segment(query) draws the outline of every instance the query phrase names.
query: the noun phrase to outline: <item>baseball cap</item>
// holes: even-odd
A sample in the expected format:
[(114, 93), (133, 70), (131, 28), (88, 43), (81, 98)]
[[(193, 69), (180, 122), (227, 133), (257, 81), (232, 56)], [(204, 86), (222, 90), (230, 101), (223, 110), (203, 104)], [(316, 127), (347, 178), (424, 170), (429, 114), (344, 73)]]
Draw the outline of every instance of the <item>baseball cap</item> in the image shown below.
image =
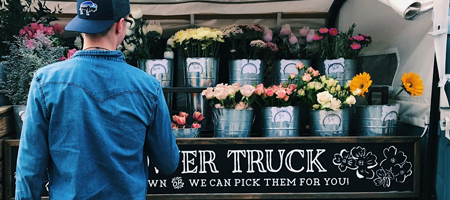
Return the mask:
[(66, 25), (65, 30), (70, 31), (74, 31), (83, 33), (94, 34), (101, 33), (107, 29), (114, 23), (118, 20), (126, 16), (130, 13), (130, 5), (129, 0), (77, 0), (77, 16), (73, 19)]

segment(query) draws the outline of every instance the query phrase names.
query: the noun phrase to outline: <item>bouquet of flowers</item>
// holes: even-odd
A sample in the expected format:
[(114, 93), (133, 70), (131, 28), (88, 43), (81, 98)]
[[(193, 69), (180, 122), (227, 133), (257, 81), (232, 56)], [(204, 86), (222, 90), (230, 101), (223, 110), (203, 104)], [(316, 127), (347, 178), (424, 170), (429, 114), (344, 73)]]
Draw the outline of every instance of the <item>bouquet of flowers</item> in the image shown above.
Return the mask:
[(277, 55), (278, 59), (303, 59), (310, 58), (313, 54), (313, 41), (315, 33), (315, 30), (308, 27), (302, 28), (299, 32), (300, 36), (298, 37), (293, 33), (289, 25), (290, 24), (285, 24), (281, 30), (276, 32), (268, 31), (264, 36), (264, 40), (267, 42), (272, 42), (276, 44), (279, 50)]
[[(179, 115), (173, 115), (172, 118), (172, 129), (185, 128), (186, 128), (186, 123), (187, 117), (190, 115), (185, 112), (180, 111)], [(191, 128), (197, 128), (195, 129), (201, 128), (201, 123), (204, 119), (203, 114), (197, 111), (193, 113), (193, 121), (194, 121), (191, 126)]]
[[(356, 99), (350, 91), (350, 81), (344, 86), (339, 85), (339, 81), (324, 75), (320, 76), (319, 72), (311, 67), (306, 69), (299, 82), (297, 93), (297, 97), (309, 108), (315, 110), (339, 110), (345, 108), (350, 107), (356, 103)], [(301, 69), (299, 67), (299, 75)], [(300, 79), (300, 75), (298, 78)]]
[[(402, 84), (402, 89), (393, 96), (389, 101), (387, 105), (390, 106), (392, 105), (394, 99), (401, 93), (405, 91), (413, 97), (418, 96), (422, 96), (424, 88), (423, 82), (420, 76), (412, 71), (407, 74), (405, 72), (401, 78)], [(369, 74), (364, 72), (355, 76), (351, 81), (350, 86), (350, 90), (353, 95), (365, 97), (366, 101), (367, 106), (367, 99), (365, 94), (369, 92), (369, 87), (371, 86), (372, 82), (371, 78)]]
[(178, 50), (181, 55), (185, 58), (194, 57), (218, 57), (218, 52), (220, 44), (224, 42), (223, 37), (223, 32), (218, 29), (214, 29), (203, 27), (200, 28), (181, 30), (174, 34), (168, 41), (172, 46)]
[[(290, 82), (287, 83), (278, 85), (274, 85), (266, 88), (261, 84), (257, 85), (254, 93), (256, 96), (256, 103), (261, 106), (264, 107), (276, 106), (277, 107), (290, 106), (294, 105), (297, 99), (295, 96), (297, 89), (297, 85)], [(296, 76), (292, 72), (291, 76)]]
[(258, 24), (250, 25), (238, 25), (234, 24), (229, 26), (222, 28), (224, 35), (225, 40), (230, 52), (232, 59), (262, 59), (273, 53), (278, 51), (278, 47), (273, 43), (269, 41), (265, 42), (263, 36), (270, 33), (271, 35), (271, 30), (265, 28)]
[(206, 98), (214, 108), (236, 109), (240, 110), (245, 109), (252, 109), (251, 106), (255, 99), (255, 97), (253, 94), (256, 88), (250, 85), (245, 85), (241, 87), (239, 83), (232, 84), (234, 85), (220, 84), (216, 85), (216, 87), (209, 87), (205, 90), (202, 91), (202, 96), (205, 96)]
[(133, 7), (130, 12), (131, 16), (127, 19), (131, 23), (128, 27), (126, 36), (122, 44), (122, 48), (121, 49), (129, 61), (131, 60), (135, 61), (149, 59), (160, 59), (164, 58), (164, 53), (168, 47), (162, 37), (162, 28), (158, 22), (152, 21), (148, 22), (142, 18), (142, 12), (139, 8)]
[(353, 24), (347, 32), (343, 32), (339, 31), (335, 28), (327, 29), (329, 28), (323, 28), (319, 29), (319, 33), (315, 34), (314, 39), (315, 43), (317, 43), (320, 49), (320, 58), (324, 60), (329, 59), (336, 59), (340, 58), (349, 59), (356, 59), (357, 56), (363, 48), (369, 46), (372, 41), (372, 37), (365, 34), (360, 34), (353, 36), (354, 29), (357, 24)]

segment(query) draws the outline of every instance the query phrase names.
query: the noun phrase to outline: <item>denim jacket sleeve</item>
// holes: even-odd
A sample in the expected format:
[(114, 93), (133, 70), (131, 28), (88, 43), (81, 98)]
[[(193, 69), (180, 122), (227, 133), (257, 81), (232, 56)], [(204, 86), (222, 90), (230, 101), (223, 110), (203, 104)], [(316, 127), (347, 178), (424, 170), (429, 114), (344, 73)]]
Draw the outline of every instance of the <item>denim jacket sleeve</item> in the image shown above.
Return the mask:
[(179, 151), (171, 126), (171, 120), (170, 116), (164, 97), (161, 87), (159, 87), (158, 91), (156, 107), (154, 113), (154, 117), (153, 121), (147, 131), (146, 143), (149, 149), (148, 154), (155, 167), (159, 169), (163, 174), (171, 174), (177, 169), (179, 161)]
[(47, 175), (46, 170), (50, 158), (49, 154), (48, 139), (49, 120), (44, 116), (48, 113), (44, 103), (45, 102), (43, 94), (40, 91), (39, 78), (34, 77), (31, 83), (28, 99), (25, 112), (17, 161), (16, 174), (16, 190), (15, 199), (41, 199), (41, 194), (45, 180), (47, 180)]

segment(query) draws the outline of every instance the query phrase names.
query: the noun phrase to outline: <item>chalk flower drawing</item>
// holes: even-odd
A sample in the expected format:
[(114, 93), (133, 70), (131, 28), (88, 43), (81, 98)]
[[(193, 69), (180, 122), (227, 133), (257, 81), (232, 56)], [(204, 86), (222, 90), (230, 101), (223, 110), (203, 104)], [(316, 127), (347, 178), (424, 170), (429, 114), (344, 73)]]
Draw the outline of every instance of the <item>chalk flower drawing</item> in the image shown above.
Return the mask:
[(355, 170), (358, 178), (373, 179), (374, 184), (377, 186), (382, 186), (385, 188), (390, 187), (392, 182), (404, 183), (407, 177), (411, 176), (413, 172), (412, 169), (412, 163), (408, 161), (406, 156), (403, 151), (398, 151), (395, 146), (391, 146), (383, 150), (384, 159), (383, 159), (378, 166), (377, 160), (377, 156), (371, 152), (366, 153), (366, 149), (360, 146), (354, 147), (349, 151), (344, 149), (334, 155), (333, 164), (337, 166), (340, 171), (344, 172), (348, 169)]
[(175, 189), (180, 189), (184, 187), (184, 183), (181, 177), (175, 177), (173, 178), (172, 179), (172, 184), (174, 188)]

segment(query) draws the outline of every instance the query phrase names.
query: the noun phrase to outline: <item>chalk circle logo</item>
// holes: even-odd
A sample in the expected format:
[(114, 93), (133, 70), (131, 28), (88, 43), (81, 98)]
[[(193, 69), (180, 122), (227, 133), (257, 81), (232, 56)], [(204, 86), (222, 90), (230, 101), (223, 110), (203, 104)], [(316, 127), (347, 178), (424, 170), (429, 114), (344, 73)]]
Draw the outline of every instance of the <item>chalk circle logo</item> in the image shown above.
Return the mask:
[(387, 122), (393, 121), (392, 122), (396, 123), (398, 118), (398, 113), (395, 111), (390, 111), (383, 119), (383, 125)]
[(340, 126), (341, 125), (341, 121), (342, 121), (340, 116), (336, 114), (330, 114), (328, 115), (324, 118), (322, 122), (323, 126), (330, 125), (336, 125)]
[(203, 69), (202, 65), (198, 62), (193, 62), (189, 64), (188, 68), (188, 72), (196, 72), (203, 73)]
[(167, 73), (166, 71), (166, 67), (164, 65), (160, 64), (154, 64), (151, 69), (150, 72), (151, 75), (163, 74)]
[(285, 74), (289, 74), (293, 73), (297, 75), (298, 73), (298, 69), (297, 71), (296, 64), (294, 63), (290, 63), (286, 65), (285, 65), (283, 69), (283, 72), (281, 73)]
[(251, 63), (246, 63), (248, 64), (244, 64), (241, 69), (241, 74), (259, 74), (259, 69), (255, 64)]
[(97, 4), (96, 4), (91, 1), (85, 1), (80, 4), (79, 12), (80, 10), (80, 15), (83, 15), (83, 11), (85, 12), (86, 16), (90, 16), (90, 13), (96, 12), (98, 7)]
[(172, 178), (172, 181), (171, 181), (174, 188), (175, 189), (180, 189), (184, 187), (184, 183), (182, 179), (182, 177), (176, 177)]
[(276, 123), (281, 122), (286, 122), (291, 123), (292, 121), (292, 117), (291, 113), (287, 112), (289, 111), (282, 110), (282, 111), (277, 112), (274, 117), (273, 121)]
[(334, 63), (330, 65), (327, 70), (327, 74), (336, 73), (343, 73), (345, 72), (344, 65), (343, 65), (340, 63)]

